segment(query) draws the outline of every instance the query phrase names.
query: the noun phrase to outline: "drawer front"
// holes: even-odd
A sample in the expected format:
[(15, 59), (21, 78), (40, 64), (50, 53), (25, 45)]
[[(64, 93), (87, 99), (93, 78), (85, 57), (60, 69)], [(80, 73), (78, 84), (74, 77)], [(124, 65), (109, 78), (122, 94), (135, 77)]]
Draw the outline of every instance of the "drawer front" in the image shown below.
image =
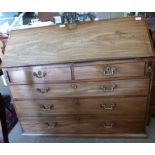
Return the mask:
[(114, 64), (101, 64), (85, 66), (75, 66), (74, 71), (75, 75), (75, 79), (99, 79), (114, 78), (131, 77), (144, 77), (144, 74), (145, 62), (132, 62), (134, 63), (130, 63)]
[(8, 74), (10, 82), (13, 83), (19, 83), (23, 84), (30, 83), (35, 83), (56, 81), (71, 80), (71, 72), (69, 67), (54, 67), (50, 66), (52, 67), (35, 67), (23, 69), (12, 70), (8, 70)]
[(16, 101), (14, 102), (18, 115), (23, 116), (43, 116), (67, 114), (86, 114), (107, 115), (115, 114), (120, 115), (143, 115), (145, 118), (147, 99), (147, 97), (130, 97), (126, 98), (111, 98), (83, 99), (76, 99), (52, 100), (32, 100)]
[(25, 119), (21, 119), (21, 123), (23, 130), (24, 133), (44, 134), (97, 134), (126, 133), (143, 133), (145, 130), (145, 124), (143, 119), (139, 118), (133, 118), (123, 119), (115, 117), (111, 118), (105, 118), (87, 117), (86, 116), (80, 117), (75, 116), (77, 117), (72, 116), (74, 117), (45, 117), (37, 118), (33, 117), (29, 119), (23, 118)]
[(49, 98), (64, 97), (80, 97), (99, 96), (109, 96), (118, 95), (122, 96), (127, 95), (136, 95), (134, 96), (141, 95), (148, 95), (149, 85), (149, 80), (145, 79), (140, 79), (138, 80), (118, 80), (114, 81), (94, 82), (89, 82), (69, 83), (49, 84), (42, 84), (22, 85), (11, 85), (10, 87), (11, 93), (14, 99), (28, 99), (26, 98), (33, 99)]

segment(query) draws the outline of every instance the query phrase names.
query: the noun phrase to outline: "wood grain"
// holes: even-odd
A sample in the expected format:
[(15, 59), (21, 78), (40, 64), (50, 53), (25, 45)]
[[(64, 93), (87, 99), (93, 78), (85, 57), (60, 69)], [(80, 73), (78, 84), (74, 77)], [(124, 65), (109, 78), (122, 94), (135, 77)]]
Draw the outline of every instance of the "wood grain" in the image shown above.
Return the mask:
[[(141, 95), (148, 95), (149, 91), (149, 80), (145, 79), (144, 80), (140, 79), (142, 80), (119, 80), (113, 81), (93, 82), (66, 83), (50, 84), (42, 84), (22, 85), (11, 85), (10, 88), (11, 93), (14, 99), (37, 99), (63, 97), (72, 97), (101, 96), (116, 96), (121, 95), (119, 96), (126, 95), (136, 95), (134, 96)], [(105, 92), (101, 89), (102, 86), (106, 86), (109, 91)], [(117, 86), (117, 88), (112, 91), (111, 90), (113, 84)], [(40, 91), (37, 90), (39, 89)]]
[(69, 30), (65, 27), (66, 28), (61, 28), (58, 26), (51, 26), (39, 28), (26, 29), (22, 30), (12, 31), (10, 38), (9, 38), (4, 57), (1, 59), (3, 60), (2, 67), (20, 66), (27, 65), (46, 64), (53, 63), (74, 62), (79, 61), (104, 60), (115, 59), (130, 58), (134, 58), (153, 57), (153, 51), (151, 45), (150, 40), (147, 29), (144, 19), (136, 21), (134, 17), (128, 17), (130, 18), (125, 18), (109, 20), (106, 20), (95, 22), (82, 23), (78, 25), (77, 29)]
[[(25, 133), (45, 134), (49, 133), (54, 134), (75, 134), (75, 136), (79, 134), (95, 134), (99, 133), (102, 134), (106, 134), (111, 133), (109, 134), (119, 133), (123, 133), (121, 134), (127, 133), (131, 133), (129, 134), (136, 133), (145, 133), (144, 120), (140, 118), (132, 118), (132, 120), (129, 116), (128, 118), (124, 119), (120, 117), (106, 117), (100, 118), (102, 117), (86, 116), (74, 116), (70, 117), (33, 117), (28, 119), (26, 118), (21, 119), (20, 121), (22, 125), (23, 131)], [(106, 128), (105, 125), (108, 126), (112, 123), (115, 125), (111, 128)]]
[[(20, 84), (39, 83), (46, 83), (57, 82), (55, 83), (62, 82), (67, 82), (74, 79), (77, 80), (81, 80), (102, 79), (112, 79), (119, 78), (117, 79), (131, 78), (136, 77), (134, 78), (144, 77), (145, 73), (145, 67), (146, 63), (144, 60), (138, 62), (129, 60), (131, 61), (127, 62), (129, 61), (122, 61), (116, 62), (118, 61), (112, 61), (105, 63), (104, 61), (89, 63), (65, 64), (67, 65), (49, 65), (39, 66), (27, 67), (9, 68), (3, 72), (7, 72), (7, 75), (9, 79), (9, 83), (14, 84)], [(109, 68), (115, 68), (116, 70), (114, 74), (112, 76), (111, 71), (109, 75), (104, 75), (102, 70)], [(41, 77), (35, 76), (34, 77), (34, 73), (38, 75), (39, 72), (41, 72)], [(45, 72), (45, 76), (43, 78), (42, 76)]]
[[(131, 62), (133, 63), (110, 64), (110, 63), (105, 64), (101, 64), (93, 65), (92, 64), (88, 66), (87, 65), (83, 66), (78, 66), (76, 65), (74, 69), (75, 79), (107, 79), (111, 78), (132, 77), (144, 77), (144, 72), (145, 62)], [(104, 75), (103, 70), (106, 69), (108, 68), (110, 69), (110, 73), (109, 74), (105, 74)], [(111, 70), (114, 68), (116, 70), (113, 74)]]
[[(9, 39), (4, 56), (2, 56), (2, 69), (7, 80), (14, 103), (24, 134), (35, 135), (39, 135), (82, 136), (124, 136), (146, 136), (145, 129), (148, 118), (150, 91), (150, 86), (152, 82), (153, 56), (154, 56), (151, 42), (149, 36), (145, 19), (135, 20), (135, 17), (116, 19), (91, 22), (79, 23), (76, 30), (70, 30), (65, 27), (61, 28), (58, 26), (51, 26), (13, 31)], [(108, 68), (108, 74), (105, 75), (104, 68)]]
[[(113, 98), (109, 98), (85, 99), (66, 99), (60, 100), (62, 99), (56, 100), (33, 100), (15, 101), (14, 103), (17, 112), (20, 117), (41, 116), (59, 115), (76, 114), (86, 114), (107, 115), (116, 114), (121, 116), (130, 115), (138, 116), (139, 115), (143, 115), (145, 118), (146, 107), (147, 101), (147, 97), (133, 97), (119, 98), (111, 97)], [(113, 109), (109, 110), (105, 108), (110, 108), (111, 107)], [(106, 105), (104, 109), (103, 105)], [(113, 105), (115, 105), (116, 106), (111, 106)]]
[[(43, 66), (38, 66), (36, 67), (29, 67), (14, 69), (8, 71), (8, 75), (11, 83), (40, 83), (56, 81), (60, 81), (71, 80), (71, 71), (69, 66), (58, 67), (52, 66), (47, 66), (41, 67)], [(41, 72), (41, 76), (39, 76), (39, 72)]]

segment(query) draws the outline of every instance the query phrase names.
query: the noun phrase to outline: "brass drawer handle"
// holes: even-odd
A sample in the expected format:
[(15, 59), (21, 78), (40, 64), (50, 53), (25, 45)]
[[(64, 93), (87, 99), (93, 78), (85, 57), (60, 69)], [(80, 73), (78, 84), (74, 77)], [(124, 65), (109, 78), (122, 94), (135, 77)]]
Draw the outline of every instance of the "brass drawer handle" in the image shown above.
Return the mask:
[(108, 66), (109, 67), (101, 68), (100, 71), (103, 75), (112, 75), (116, 74), (117, 70), (116, 67), (112, 67)]
[(114, 110), (115, 106), (116, 108), (116, 103), (112, 103), (109, 107), (107, 104), (102, 104), (104, 103), (100, 104), (100, 107), (105, 111), (110, 111)]
[(48, 74), (45, 72), (40, 71), (36, 72), (33, 72), (33, 76), (37, 78), (42, 78), (46, 76)]
[(45, 111), (49, 111), (54, 109), (54, 105), (53, 104), (47, 107), (44, 105), (42, 105), (40, 106), (42, 110), (43, 109)]
[(104, 122), (103, 125), (103, 127), (108, 129), (113, 128), (115, 127), (116, 123), (114, 122)]
[(53, 128), (57, 127), (58, 123), (57, 122), (53, 122), (51, 123), (47, 122), (44, 124), (48, 127), (46, 128)]
[(108, 86), (102, 85), (101, 85), (100, 89), (101, 88), (103, 92), (113, 92), (117, 87), (117, 85), (116, 84), (112, 84), (111, 88), (108, 88)]
[(40, 93), (45, 94), (43, 93), (48, 93), (50, 90), (49, 86), (48, 88), (37, 88), (36, 90)]
[(71, 88), (76, 89), (77, 89), (77, 84), (71, 84)]

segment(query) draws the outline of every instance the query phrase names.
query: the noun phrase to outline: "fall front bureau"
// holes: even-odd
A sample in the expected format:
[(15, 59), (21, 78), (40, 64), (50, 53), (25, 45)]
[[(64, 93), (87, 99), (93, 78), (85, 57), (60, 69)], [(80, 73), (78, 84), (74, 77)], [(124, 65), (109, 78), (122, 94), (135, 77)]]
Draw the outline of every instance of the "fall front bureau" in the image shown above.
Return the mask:
[(2, 59), (2, 68), (10, 90), (18, 117), (24, 134), (29, 135), (69, 136), (108, 137), (143, 137), (147, 135), (145, 131), (149, 116), (149, 107), (150, 87), (152, 79), (153, 57), (153, 51), (146, 24), (143, 18), (137, 20), (135, 17), (83, 23), (79, 23), (76, 29), (67, 29), (66, 27), (52, 26), (13, 31), (8, 42), (5, 53)]

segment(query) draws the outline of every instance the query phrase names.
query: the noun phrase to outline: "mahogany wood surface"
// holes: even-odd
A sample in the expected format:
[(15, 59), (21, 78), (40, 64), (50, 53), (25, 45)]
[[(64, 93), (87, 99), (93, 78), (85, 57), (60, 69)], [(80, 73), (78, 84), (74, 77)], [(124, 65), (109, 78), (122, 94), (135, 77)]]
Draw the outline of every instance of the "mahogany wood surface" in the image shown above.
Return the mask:
[(149, 36), (145, 21), (143, 18), (141, 20), (137, 20), (133, 17), (126, 18), (116, 19), (110, 20), (106, 20), (94, 22), (87, 22), (79, 24), (76, 29), (69, 30), (65, 27), (54, 26), (50, 26), (39, 28), (26, 29), (22, 30), (12, 31), (10, 38), (9, 38), (2, 64), (3, 67), (7, 67), (29, 65), (56, 63), (81, 61), (96, 60), (121, 59), (119, 58), (134, 58), (153, 57), (152, 47)]
[[(138, 135), (144, 137), (145, 129), (145, 114), (146, 98), (129, 98), (123, 99), (117, 98), (114, 100), (119, 102), (118, 113), (116, 110), (111, 114), (116, 114), (120, 116), (117, 120), (116, 116), (109, 114), (104, 113), (102, 118), (101, 114), (98, 110), (95, 114), (100, 115), (92, 120), (92, 115), (88, 118), (84, 118), (80, 116), (80, 120), (77, 114), (78, 108), (69, 108), (70, 111), (77, 111), (73, 117), (69, 118), (66, 116), (71, 113), (69, 113), (69, 110), (66, 114), (62, 112), (68, 109), (66, 104), (74, 104), (69, 102), (65, 103), (65, 100), (60, 101), (55, 101), (54, 107), (59, 107), (63, 106), (61, 113), (56, 113), (54, 119), (50, 117), (46, 118), (43, 116), (48, 116), (44, 113), (40, 113), (39, 115), (35, 114), (34, 106), (35, 108), (35, 103), (30, 100), (20, 101), (16, 101), (15, 103), (16, 107), (21, 108), (20, 111), (23, 109), (27, 113), (26, 116), (20, 114), (17, 109), (16, 109), (20, 118), (20, 121), (22, 125), (23, 130), (23, 134), (32, 135), (34, 134), (58, 136), (80, 136), (84, 137), (85, 136), (89, 137), (96, 136), (100, 133), (99, 137), (108, 136), (128, 136), (132, 137), (132, 136), (136, 137)], [(92, 99), (81, 99), (80, 102), (83, 107), (79, 107), (81, 113), (83, 108), (83, 115), (87, 114), (86, 108), (92, 106), (92, 109), (95, 105)], [(113, 98), (108, 98), (106, 99), (95, 99), (93, 100), (101, 102), (103, 101), (110, 102)], [(44, 100), (40, 100), (36, 103), (43, 103), (47, 106), (51, 105)], [(120, 120), (126, 116), (127, 114), (130, 117), (126, 120)], [(26, 107), (21, 107), (28, 103), (27, 107), (30, 109), (26, 109)], [(132, 118), (136, 116), (140, 117), (142, 118), (138, 119)], [(113, 124), (117, 125), (111, 128), (111, 123), (115, 123)], [(109, 119), (103, 119), (110, 116), (112, 117)], [(92, 114), (90, 110), (88, 108), (88, 113)], [(49, 125), (52, 126), (54, 125), (56, 127), (48, 127)], [(60, 117), (62, 113), (65, 116)], [(105, 123), (107, 126), (107, 128), (104, 127)], [(32, 107), (28, 105), (31, 103)], [(102, 122), (99, 121), (101, 118)], [(34, 115), (37, 116), (38, 117), (34, 117)], [(30, 119), (27, 118), (30, 116)], [(20, 104), (16, 104), (17, 102)], [(132, 104), (134, 107), (133, 109)], [(47, 100), (50, 101), (52, 100)], [(74, 103), (77, 104), (79, 103)]]
[[(131, 62), (133, 63), (116, 64), (101, 64), (95, 65), (93, 66), (92, 64), (88, 66), (87, 65), (83, 66), (76, 66), (74, 67), (75, 79), (94, 79), (103, 78), (101, 79), (116, 77), (133, 77), (135, 76), (144, 77), (144, 72), (145, 62), (134, 62), (136, 63)], [(110, 72), (109, 75), (107, 72), (107, 74), (102, 71), (105, 69), (106, 69), (109, 68)], [(114, 67), (114, 72), (112, 75), (111, 71)]]
[(8, 41), (5, 54), (2, 57), (2, 66), (4, 74), (7, 80), (17, 113), (23, 130), (23, 134), (27, 135), (78, 136), (98, 137), (106, 136), (113, 137), (118, 136), (143, 137), (147, 135), (145, 129), (148, 121), (150, 102), (150, 93), (152, 81), (153, 65), (153, 51), (152, 44), (144, 18), (129, 17), (127, 18), (105, 20), (94, 22), (89, 22), (79, 23), (76, 29), (67, 29), (67, 27), (51, 26), (13, 31)]
[(130, 115), (138, 116), (139, 115), (143, 115), (145, 116), (147, 101), (147, 97), (125, 97), (119, 98), (113, 97), (111, 98), (101, 98), (89, 99), (91, 98), (85, 99), (69, 99), (49, 100), (33, 100), (15, 101), (14, 104), (16, 108), (16, 110), (19, 116), (23, 117), (50, 116), (54, 115), (81, 114), (88, 114), (103, 115), (107, 115), (116, 114), (121, 116)]
[[(134, 78), (139, 78), (146, 77), (147, 73), (148, 61), (147, 59), (142, 59), (138, 60), (126, 60), (104, 61), (97, 61), (81, 63), (73, 63), (54, 65), (31, 66), (27, 67), (20, 67), (8, 68), (3, 70), (5, 75), (8, 80), (9, 84), (20, 84), (41, 83), (59, 83), (70, 82), (76, 80), (95, 80), (123, 79)], [(109, 74), (105, 74), (102, 70), (109, 68), (110, 70)], [(112, 68), (115, 68), (115, 71), (112, 75)], [(41, 75), (38, 77), (39, 71)], [(150, 62), (153, 59), (149, 59)]]
[(70, 68), (69, 66), (65, 67), (59, 67), (45, 66), (43, 67), (37, 67), (27, 68), (23, 70), (23, 69), (12, 70), (8, 71), (9, 78), (11, 83), (32, 83), (45, 82), (58, 81), (67, 80), (71, 80), (71, 73)]
[[(150, 83), (148, 79), (140, 79), (138, 80), (120, 80), (112, 81), (92, 82), (83, 82), (69, 83), (49, 84), (42, 84), (22, 85), (10, 85), (10, 90), (12, 95), (14, 99), (38, 99), (60, 97), (81, 97), (85, 96), (89, 97), (94, 96), (114, 96), (133, 95), (138, 96), (136, 95), (141, 95), (145, 96), (149, 94), (149, 83)], [(107, 89), (105, 92), (102, 87), (106, 87)], [(112, 90), (113, 86), (115, 88)]]
[(74, 116), (70, 117), (34, 117), (21, 119), (22, 128), (24, 133), (28, 133), (33, 134), (31, 133), (38, 134), (36, 133), (45, 134), (49, 133), (54, 134), (75, 134), (75, 136), (79, 134), (96, 134), (98, 133), (107, 134), (120, 133), (118, 134), (131, 133), (140, 133), (145, 132), (145, 124), (143, 118), (139, 117), (140, 118), (133, 118), (131, 119), (130, 117), (124, 118), (114, 116), (112, 117), (106, 117), (86, 116)]

